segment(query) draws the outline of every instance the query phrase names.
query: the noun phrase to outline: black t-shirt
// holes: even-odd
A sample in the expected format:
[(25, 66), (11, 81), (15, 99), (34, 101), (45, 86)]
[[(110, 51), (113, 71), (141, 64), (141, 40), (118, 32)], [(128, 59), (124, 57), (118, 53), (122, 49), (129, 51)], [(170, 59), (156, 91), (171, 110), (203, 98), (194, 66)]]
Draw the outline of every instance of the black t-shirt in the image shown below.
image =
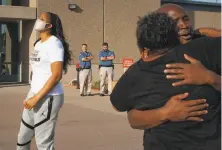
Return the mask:
[[(138, 61), (130, 67), (117, 83), (110, 97), (111, 102), (116, 109), (122, 112), (132, 110), (130, 109), (148, 110), (162, 107), (172, 96), (186, 92), (190, 93), (186, 100), (189, 100), (203, 98), (207, 99), (209, 106), (209, 113), (204, 116), (204, 122), (190, 122), (186, 121), (182, 122), (170, 122), (162, 124), (149, 130), (145, 130), (144, 139), (144, 146), (146, 150), (197, 150), (206, 148), (207, 139), (217, 138), (216, 134), (219, 128), (220, 120), (221, 97), (219, 92), (209, 85), (203, 85), (199, 86), (193, 85), (186, 85), (178, 87), (173, 87), (172, 83), (179, 80), (168, 80), (163, 72), (166, 64), (178, 62), (185, 63), (189, 63), (184, 57), (184, 53), (198, 60), (208, 69), (221, 75), (221, 38), (212, 38), (204, 37), (192, 41), (186, 44), (175, 47), (166, 54), (155, 60), (150, 62), (145, 62), (141, 60)], [(220, 147), (217, 148), (213, 150), (219, 150)]]

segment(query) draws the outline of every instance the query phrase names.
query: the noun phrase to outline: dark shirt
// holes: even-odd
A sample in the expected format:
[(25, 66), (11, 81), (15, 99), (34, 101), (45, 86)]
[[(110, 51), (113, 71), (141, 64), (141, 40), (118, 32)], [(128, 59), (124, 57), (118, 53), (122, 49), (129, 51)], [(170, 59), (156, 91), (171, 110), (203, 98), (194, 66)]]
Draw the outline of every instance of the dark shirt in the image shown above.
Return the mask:
[[(115, 108), (120, 111), (128, 111), (134, 108), (140, 110), (149, 110), (162, 107), (172, 96), (186, 92), (190, 94), (186, 100), (190, 100), (202, 98), (206, 99), (209, 105), (209, 112), (207, 115), (203, 116), (204, 120), (203, 122), (190, 122), (186, 121), (182, 122), (167, 122), (151, 129), (145, 130), (144, 135), (144, 146), (145, 150), (205, 150), (209, 139), (217, 139), (221, 136), (216, 134), (220, 128), (220, 121), (221, 97), (219, 92), (209, 85), (186, 85), (178, 87), (173, 87), (172, 83), (180, 80), (167, 80), (164, 73), (165, 65), (169, 63), (181, 62), (182, 63), (189, 63), (184, 57), (184, 53), (200, 61), (208, 69), (221, 75), (221, 38), (210, 38), (204, 37), (192, 41), (186, 44), (175, 47), (164, 55), (154, 61), (146, 62), (140, 60), (133, 64), (120, 79), (113, 90), (110, 99)], [(219, 150), (220, 141), (218, 140), (216, 148), (214, 150)]]

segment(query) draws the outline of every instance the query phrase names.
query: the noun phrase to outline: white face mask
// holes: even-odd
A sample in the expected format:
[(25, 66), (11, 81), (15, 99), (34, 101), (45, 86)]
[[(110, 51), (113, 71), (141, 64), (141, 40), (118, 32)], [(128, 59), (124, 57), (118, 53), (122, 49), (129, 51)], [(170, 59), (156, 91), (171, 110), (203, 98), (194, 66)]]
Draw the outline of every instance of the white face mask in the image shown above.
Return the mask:
[(34, 29), (37, 31), (41, 31), (45, 29), (46, 29), (46, 25), (49, 23), (46, 23), (43, 21), (39, 19), (37, 19), (35, 23)]

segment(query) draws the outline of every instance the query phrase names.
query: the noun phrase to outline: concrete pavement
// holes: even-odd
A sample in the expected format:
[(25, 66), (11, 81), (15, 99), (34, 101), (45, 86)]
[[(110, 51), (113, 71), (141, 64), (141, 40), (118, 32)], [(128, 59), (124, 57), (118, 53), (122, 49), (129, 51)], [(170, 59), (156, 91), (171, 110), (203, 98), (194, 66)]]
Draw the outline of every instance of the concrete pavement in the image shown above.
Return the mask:
[[(97, 95), (90, 97), (79, 97), (79, 91), (72, 87), (65, 87), (65, 104), (61, 110), (59, 118), (56, 129), (55, 142), (56, 150), (143, 150), (142, 144), (143, 132), (139, 130), (135, 130), (131, 129), (128, 123), (125, 113), (120, 113), (115, 111), (112, 107), (109, 101), (109, 97), (101, 97)], [(29, 86), (16, 86), (14, 87), (0, 87), (0, 150), (15, 150), (16, 145), (17, 141), (17, 136), (21, 118), (21, 114), (23, 109), (23, 102), (29, 89)], [(32, 145), (32, 150), (36, 150), (34, 139)], [(95, 90), (94, 94), (98, 93)]]

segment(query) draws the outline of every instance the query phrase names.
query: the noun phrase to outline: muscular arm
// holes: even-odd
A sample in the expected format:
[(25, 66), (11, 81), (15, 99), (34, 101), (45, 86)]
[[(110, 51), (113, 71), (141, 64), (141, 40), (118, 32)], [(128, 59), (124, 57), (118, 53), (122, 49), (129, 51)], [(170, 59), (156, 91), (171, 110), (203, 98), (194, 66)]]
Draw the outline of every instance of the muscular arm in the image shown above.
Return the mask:
[(199, 28), (198, 31), (199, 31), (201, 35), (203, 35), (211, 37), (220, 37), (221, 35), (221, 30), (220, 29), (210, 28)]
[[(168, 73), (172, 73), (168, 75), (167, 74), (167, 79), (185, 79), (174, 83), (173, 82), (173, 86), (180, 86), (188, 84), (200, 85), (207, 84), (212, 86), (215, 90), (220, 91), (221, 91), (221, 76), (218, 74), (206, 68), (197, 60), (187, 55), (185, 55), (185, 58), (191, 62), (191, 64), (185, 64), (179, 63), (171, 64), (167, 64), (167, 68), (164, 72), (168, 74)], [(170, 75), (173, 73), (174, 73), (174, 75)]]
[(133, 109), (127, 113), (128, 119), (130, 126), (134, 129), (143, 129), (141, 130), (148, 128), (152, 128), (157, 126), (167, 121), (166, 114), (163, 109), (164, 108), (158, 108), (160, 109), (155, 109), (151, 110), (141, 111), (134, 109)]
[(200, 61), (186, 54), (184, 55), (185, 59), (189, 61), (191, 63), (189, 64), (180, 63), (168, 64), (165, 66), (168, 68), (163, 71), (167, 74), (167, 79), (183, 79), (183, 80), (173, 83), (173, 86), (180, 86), (188, 84), (195, 85), (202, 85), (206, 84), (210, 85), (214, 88), (219, 91), (221, 91), (221, 37), (217, 37), (215, 38), (206, 38), (207, 41), (202, 41), (208, 44), (206, 46), (205, 56), (208, 63), (210, 67), (210, 69), (206, 68)]
[(186, 98), (189, 95), (187, 93), (181, 94), (171, 97), (169, 100), (163, 107), (156, 109), (142, 111), (134, 109), (130, 110), (127, 114), (129, 123), (133, 129), (147, 129), (155, 127), (160, 125), (166, 122), (167, 121), (182, 121), (186, 120), (193, 121), (202, 121), (202, 119), (198, 117), (207, 113), (206, 109), (208, 105), (205, 100), (201, 99), (195, 100), (183, 101), (182, 99)]
[(208, 81), (207, 83), (212, 86), (212, 87), (218, 91), (221, 91), (221, 76), (212, 71), (208, 70), (209, 74), (208, 72), (209, 75), (208, 76), (207, 82)]
[[(112, 104), (117, 111), (123, 112), (128, 111), (128, 116), (129, 124), (130, 124), (132, 128), (137, 129), (154, 128), (152, 127), (158, 126), (163, 123), (169, 120), (172, 121), (179, 121), (187, 119), (193, 121), (201, 121), (201, 118), (197, 117), (206, 113), (204, 109), (206, 107), (206, 101), (200, 100), (195, 100), (183, 101), (181, 100), (185, 98), (189, 95), (187, 93), (174, 96), (161, 108), (160, 108), (142, 111), (134, 109), (138, 108), (137, 104), (133, 102), (129, 93), (133, 93), (132, 88), (133, 90), (134, 84), (133, 79), (136, 78), (136, 72), (138, 71), (134, 64), (132, 65), (125, 74), (123, 74), (119, 80), (114, 88), (112, 93), (110, 97), (110, 100)], [(198, 111), (201, 110), (203, 111)]]

